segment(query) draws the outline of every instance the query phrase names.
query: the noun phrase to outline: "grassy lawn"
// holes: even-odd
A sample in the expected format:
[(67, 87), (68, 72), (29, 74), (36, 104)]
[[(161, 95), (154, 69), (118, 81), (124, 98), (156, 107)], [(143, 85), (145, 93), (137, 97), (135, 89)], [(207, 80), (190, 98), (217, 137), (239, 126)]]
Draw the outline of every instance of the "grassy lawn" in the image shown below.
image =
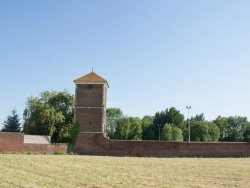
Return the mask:
[(67, 188), (72, 187), (249, 187), (250, 183), (250, 158), (147, 158), (125, 157), (82, 156), (60, 155), (24, 155), (0, 154), (0, 187), (63, 187)]

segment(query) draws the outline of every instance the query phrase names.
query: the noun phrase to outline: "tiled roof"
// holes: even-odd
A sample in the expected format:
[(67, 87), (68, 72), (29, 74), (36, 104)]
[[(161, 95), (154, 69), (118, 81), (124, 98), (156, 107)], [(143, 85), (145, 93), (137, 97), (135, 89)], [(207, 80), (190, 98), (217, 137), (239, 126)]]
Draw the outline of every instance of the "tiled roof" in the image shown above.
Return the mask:
[(102, 83), (107, 83), (107, 81), (100, 76), (93, 72), (90, 73), (79, 78), (73, 81), (77, 84), (80, 83), (91, 83), (95, 82), (99, 83), (97, 82)]

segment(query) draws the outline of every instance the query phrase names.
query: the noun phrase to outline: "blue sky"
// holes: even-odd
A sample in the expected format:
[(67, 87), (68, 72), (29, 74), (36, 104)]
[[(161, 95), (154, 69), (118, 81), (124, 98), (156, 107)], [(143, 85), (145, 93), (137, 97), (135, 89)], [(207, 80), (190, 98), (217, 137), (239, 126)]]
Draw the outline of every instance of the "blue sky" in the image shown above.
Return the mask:
[(1, 0), (0, 5), (0, 59), (1, 71), (0, 78), (1, 82), (0, 103), (0, 126), (15, 107), (21, 117), (24, 109), (27, 97), (34, 96), (45, 90), (59, 90), (68, 89), (73, 95), (75, 86), (73, 80), (90, 72), (93, 66), (95, 72), (107, 80), (110, 86), (108, 93), (108, 107), (116, 107), (121, 108), (125, 115), (142, 117), (146, 115), (153, 115), (157, 112), (173, 106), (179, 110), (187, 117), (186, 105), (191, 105), (190, 116), (204, 113), (207, 120), (215, 119), (218, 115), (227, 116), (237, 115), (250, 117), (249, 109), (250, 93), (250, 52), (250, 0), (244, 0), (173, 0), (128, 0), (124, 1), (110, 0), (94, 0), (90, 1), (78, 0), (71, 1), (67, 0), (36, 0)]

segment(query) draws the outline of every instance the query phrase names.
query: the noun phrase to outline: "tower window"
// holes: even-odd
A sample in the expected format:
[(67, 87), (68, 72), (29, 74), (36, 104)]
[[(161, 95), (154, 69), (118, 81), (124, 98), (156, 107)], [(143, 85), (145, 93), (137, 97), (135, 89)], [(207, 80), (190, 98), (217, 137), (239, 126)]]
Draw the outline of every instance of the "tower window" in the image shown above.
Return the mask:
[(88, 125), (91, 125), (91, 121), (88, 121)]

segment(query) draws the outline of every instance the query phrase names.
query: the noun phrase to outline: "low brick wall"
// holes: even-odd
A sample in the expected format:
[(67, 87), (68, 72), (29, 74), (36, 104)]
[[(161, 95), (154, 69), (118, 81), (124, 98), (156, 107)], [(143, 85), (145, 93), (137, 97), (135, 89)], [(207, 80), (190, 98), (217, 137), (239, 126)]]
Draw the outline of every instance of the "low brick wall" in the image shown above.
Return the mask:
[(14, 133), (4, 132), (0, 132), (0, 152), (23, 152), (23, 146), (24, 138), (24, 134), (20, 133)]
[(28, 152), (40, 154), (55, 154), (56, 152), (67, 153), (67, 145), (63, 144), (58, 145), (42, 144), (24, 144), (24, 152)]
[(133, 156), (166, 157), (224, 157), (250, 157), (250, 143), (240, 142), (216, 142), (211, 143), (197, 142), (174, 142), (152, 141), (121, 141), (107, 140), (102, 134), (90, 133), (81, 133), (78, 138), (77, 144), (75, 148), (76, 152), (80, 154), (103, 155)]
[(53, 154), (57, 152), (67, 153), (68, 151), (68, 146), (65, 144), (54, 145), (48, 144), (40, 144), (24, 143), (24, 134), (22, 133), (14, 133), (0, 132), (0, 152), (4, 152), (11, 153), (13, 152), (20, 153), (28, 152), (42, 154)]
[[(193, 156), (202, 157), (250, 157), (250, 143), (238, 142), (227, 142), (229, 143), (221, 142), (212, 143), (194, 142), (189, 143), (187, 142), (176, 142), (142, 141), (121, 141), (107, 140), (102, 134), (90, 133), (85, 134), (81, 133), (78, 138), (77, 144), (75, 148), (76, 152), (80, 154), (103, 155), (131, 156), (139, 156), (162, 157), (195, 157)], [(43, 154), (53, 154), (56, 152), (60, 152), (67, 153), (71, 148), (64, 144), (59, 145), (43, 144), (38, 144), (24, 143), (24, 133), (6, 133), (0, 132), (0, 152), (27, 152)]]

